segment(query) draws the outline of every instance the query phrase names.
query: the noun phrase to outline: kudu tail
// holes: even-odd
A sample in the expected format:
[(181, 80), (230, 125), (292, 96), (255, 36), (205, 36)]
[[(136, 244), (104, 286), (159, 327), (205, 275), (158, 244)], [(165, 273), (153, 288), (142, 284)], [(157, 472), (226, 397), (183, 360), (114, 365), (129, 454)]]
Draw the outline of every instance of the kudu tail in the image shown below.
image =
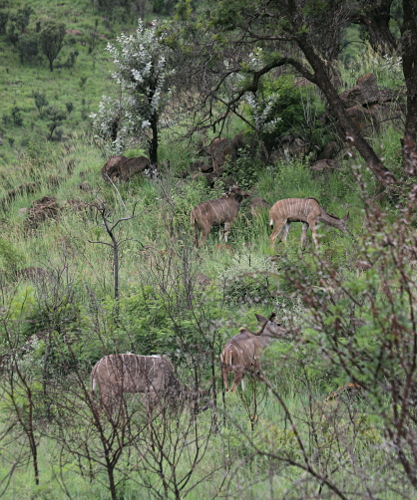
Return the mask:
[(95, 374), (95, 370), (93, 370), (90, 376), (90, 395), (92, 399), (94, 396), (96, 385)]
[(198, 246), (198, 234), (197, 223), (194, 210), (191, 212), (190, 219), (190, 224), (194, 231), (194, 242), (196, 249)]

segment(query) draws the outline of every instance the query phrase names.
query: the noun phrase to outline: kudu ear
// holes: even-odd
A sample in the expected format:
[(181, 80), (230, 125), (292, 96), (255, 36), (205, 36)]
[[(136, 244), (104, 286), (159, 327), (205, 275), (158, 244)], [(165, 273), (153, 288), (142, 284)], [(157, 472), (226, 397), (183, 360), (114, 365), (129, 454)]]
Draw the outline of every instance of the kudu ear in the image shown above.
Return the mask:
[(342, 218), (343, 221), (347, 221), (349, 218), (349, 212), (345, 213), (347, 214)]
[(265, 323), (269, 320), (263, 316), (259, 315), (256, 312), (255, 315), (257, 319), (260, 323)]

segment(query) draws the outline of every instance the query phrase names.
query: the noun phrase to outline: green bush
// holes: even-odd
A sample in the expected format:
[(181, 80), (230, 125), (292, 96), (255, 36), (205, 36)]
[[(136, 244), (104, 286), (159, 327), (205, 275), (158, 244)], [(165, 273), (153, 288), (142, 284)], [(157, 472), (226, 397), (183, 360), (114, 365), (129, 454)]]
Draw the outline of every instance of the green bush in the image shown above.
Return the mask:
[(290, 75), (277, 78), (265, 78), (256, 100), (250, 101), (252, 106), (252, 113), (256, 128), (260, 131), (264, 142), (269, 151), (276, 145), (277, 137), (290, 134), (304, 136), (307, 129), (312, 131), (312, 141), (323, 146), (329, 140), (329, 134), (323, 127), (323, 118), (325, 111), (325, 105), (313, 92), (310, 87), (294, 87), (294, 77)]
[(233, 257), (232, 265), (223, 272), (220, 277), (223, 285), (223, 293), (225, 302), (232, 305), (243, 304), (253, 305), (273, 303), (278, 289), (278, 277), (269, 259), (265, 257), (249, 254), (238, 254)]
[(26, 261), (24, 254), (12, 244), (4, 239), (0, 238), (0, 268), (4, 270), (8, 273), (12, 273), (21, 267), (23, 267)]

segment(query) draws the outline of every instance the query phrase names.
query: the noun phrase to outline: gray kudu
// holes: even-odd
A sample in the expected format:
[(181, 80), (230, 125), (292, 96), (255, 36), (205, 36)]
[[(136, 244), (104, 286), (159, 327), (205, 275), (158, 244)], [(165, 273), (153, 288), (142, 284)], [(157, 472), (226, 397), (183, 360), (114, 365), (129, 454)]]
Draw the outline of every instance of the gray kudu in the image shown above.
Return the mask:
[(115, 405), (120, 403), (123, 393), (142, 393), (145, 397), (148, 406), (175, 403), (183, 389), (175, 374), (175, 370), (169, 358), (162, 355), (144, 356), (128, 353), (124, 354), (113, 354), (105, 356), (96, 363), (91, 372), (91, 390), (92, 396), (97, 386), (99, 388), (101, 405), (110, 413), (115, 409)]
[(239, 334), (235, 336), (227, 342), (220, 356), (222, 375), (225, 390), (228, 391), (228, 381), (229, 375), (232, 371), (234, 374), (233, 384), (231, 388), (231, 392), (236, 392), (239, 383), (242, 383), (242, 390), (244, 390), (243, 376), (249, 371), (258, 375), (263, 379), (263, 375), (260, 364), (260, 356), (263, 349), (269, 345), (271, 341), (281, 338), (286, 338), (288, 333), (286, 329), (282, 328), (278, 323), (274, 321), (275, 315), (273, 312), (268, 319), (260, 315), (256, 314), (257, 319), (261, 323), (261, 327), (259, 331), (254, 334), (245, 328), (241, 328)]

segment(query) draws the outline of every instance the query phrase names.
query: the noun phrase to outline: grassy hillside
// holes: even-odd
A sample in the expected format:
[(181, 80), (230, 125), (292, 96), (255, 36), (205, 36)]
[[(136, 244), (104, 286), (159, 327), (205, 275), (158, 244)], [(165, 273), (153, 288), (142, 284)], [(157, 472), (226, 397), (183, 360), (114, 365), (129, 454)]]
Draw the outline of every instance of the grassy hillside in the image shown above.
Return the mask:
[(96, 9), (91, 1), (86, 0), (74, 2), (70, 1), (56, 2), (41, 1), (23, 2), (3, 2), (2, 11), (12, 15), (24, 8), (32, 8), (25, 34), (18, 33), (21, 37), (36, 30), (36, 23), (48, 19), (64, 22), (67, 32), (64, 39), (64, 45), (54, 63), (55, 70), (50, 72), (48, 60), (41, 52), (34, 56), (21, 58), (19, 42), (10, 42), (11, 21), (6, 28), (6, 32), (0, 35), (1, 67), (0, 86), (2, 98), (2, 122), (0, 126), (1, 145), (0, 150), (0, 164), (5, 166), (31, 143), (38, 144), (44, 143), (50, 134), (48, 117), (41, 114), (46, 108), (39, 110), (34, 99), (35, 93), (43, 94), (47, 104), (65, 112), (66, 116), (53, 136), (66, 142), (73, 132), (82, 133), (90, 128), (89, 114), (96, 110), (102, 95), (110, 93), (114, 87), (111, 77), (112, 64), (104, 49), (109, 41), (113, 41), (124, 30), (135, 29), (138, 17), (125, 14), (117, 17)]
[[(415, 267), (413, 199), (386, 196), (358, 157), (341, 161), (337, 169), (320, 173), (312, 171), (307, 160), (288, 158), (266, 161), (252, 150), (241, 156), (231, 171), (247, 190), (271, 204), (282, 198), (313, 197), (329, 212), (341, 217), (349, 212), (348, 233), (320, 224), (320, 248), (316, 251), (310, 238), (305, 250), (300, 249), (301, 223), (293, 222), (287, 242), (270, 249), (268, 209), (253, 216), (245, 203), (233, 224), (228, 244), (219, 241), (216, 227), (201, 250), (194, 250), (190, 214), (195, 205), (223, 194), (221, 182), (212, 187), (188, 168), (198, 156), (198, 144), (179, 141), (176, 129), (162, 131), (158, 175), (140, 175), (125, 183), (108, 184), (99, 173), (107, 159), (91, 138), (88, 114), (96, 109), (102, 93), (113, 89), (107, 73), (112, 67), (103, 48), (124, 28), (134, 28), (135, 19), (107, 18), (86, 1), (32, 2), (34, 24), (38, 15), (65, 18), (67, 30), (80, 30), (82, 35), (70, 35), (51, 73), (45, 59), (21, 63), (17, 49), (7, 41), (7, 33), (0, 36), (3, 113), (0, 177), (0, 286), (1, 294), (0, 317), (0, 496), (7, 499), (268, 498), (363, 498), (400, 499), (417, 497), (395, 451), (403, 431), (398, 422), (399, 408), (409, 408), (402, 421), (410, 438), (407, 459), (411, 461), (413, 450), (415, 394), (404, 395), (402, 382), (413, 376), (415, 321)], [(150, 417), (137, 394), (128, 394), (119, 412), (108, 415), (90, 393), (90, 372), (95, 363), (106, 354), (129, 352), (147, 355), (168, 354), (190, 399), (164, 411), (157, 406)], [(226, 342), (245, 326), (255, 333), (259, 327), (255, 313), (269, 317), (273, 311), (289, 333), (264, 351), (261, 360), (266, 382), (247, 376), (245, 392), (222, 394), (219, 356)], [(50, 132), (33, 99), (34, 92), (44, 92), (49, 104), (66, 109), (70, 101), (74, 108), (61, 126), (61, 140), (46, 140)], [(401, 169), (398, 131), (387, 126), (371, 140), (391, 170)], [(54, 198), (51, 217), (33, 222), (33, 202), (47, 196)], [(113, 233), (119, 245), (119, 298), (115, 298), (114, 248), (104, 223), (118, 223)], [(363, 66), (345, 67), (346, 75), (374, 70), (373, 61), (362, 57)], [(231, 139), (243, 126), (232, 120), (224, 133)], [(73, 67), (62, 67), (73, 50), (79, 51)], [(381, 70), (379, 84), (395, 85)], [(13, 109), (18, 107), (22, 125), (13, 122)], [(12, 2), (14, 12), (27, 4)], [(400, 394), (392, 405), (391, 393)]]

